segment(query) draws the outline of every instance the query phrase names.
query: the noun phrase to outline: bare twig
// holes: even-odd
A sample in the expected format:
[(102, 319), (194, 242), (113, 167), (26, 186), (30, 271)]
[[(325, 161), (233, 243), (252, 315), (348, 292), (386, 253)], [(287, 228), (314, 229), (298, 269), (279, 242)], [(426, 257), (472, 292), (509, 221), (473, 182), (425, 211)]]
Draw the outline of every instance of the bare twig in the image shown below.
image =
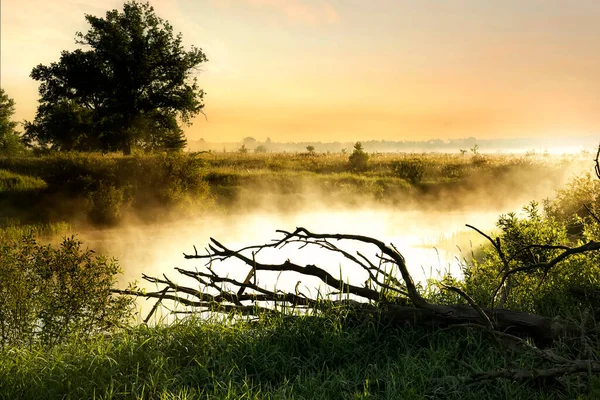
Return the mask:
[(583, 204), (584, 207), (588, 212), (596, 221), (596, 222), (600, 223), (600, 220), (598, 216), (596, 216), (594, 212), (585, 204)]
[(505, 273), (503, 276), (499, 287), (501, 287), (510, 276), (518, 272), (530, 272), (536, 270), (543, 270), (546, 274), (555, 266), (559, 263), (572, 255), (585, 253), (591, 251), (595, 251), (600, 249), (600, 242), (595, 241), (591, 241), (579, 247), (572, 248), (564, 246), (552, 246), (552, 247), (565, 249), (560, 255), (547, 262), (533, 264), (514, 268)]
[[(500, 238), (498, 236), (495, 240), (477, 228), (471, 225), (467, 224), (466, 226), (474, 230), (487, 239), (488, 239), (498, 254), (503, 265), (503, 270), (506, 275), (510, 270), (509, 261), (506, 257), (502, 249), (501, 244)], [(503, 290), (502, 296), (499, 302), (499, 307), (503, 307), (510, 293), (511, 284), (509, 275), (498, 287), (495, 291), (492, 297), (492, 301), (491, 308), (495, 308), (495, 300), (497, 296), (500, 289), (504, 287), (504, 292)]]
[(496, 328), (493, 323), (489, 317), (475, 301), (471, 297), (458, 287), (442, 284), (442, 287), (447, 290), (452, 291), (458, 294), (466, 300), (471, 307), (473, 307), (479, 315), (484, 325), (485, 326), (492, 331)]
[(142, 323), (147, 324), (151, 317), (154, 313), (164, 298), (167, 293), (169, 289), (169, 286), (167, 286), (162, 291), (160, 296), (153, 306), (151, 310), (146, 317)]
[(600, 160), (599, 162), (600, 154), (600, 144), (598, 147), (597, 155), (596, 153), (596, 158), (594, 159), (595, 165), (595, 171), (598, 178), (600, 179)]

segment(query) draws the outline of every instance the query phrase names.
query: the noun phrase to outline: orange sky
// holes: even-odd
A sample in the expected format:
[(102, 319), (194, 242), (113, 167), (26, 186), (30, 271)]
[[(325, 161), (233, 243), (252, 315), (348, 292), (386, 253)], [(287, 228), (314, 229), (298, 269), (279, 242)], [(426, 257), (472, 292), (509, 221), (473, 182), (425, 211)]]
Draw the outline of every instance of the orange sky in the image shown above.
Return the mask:
[[(278, 141), (347, 141), (381, 139), (387, 140), (474, 137), (481, 138), (587, 135), (600, 132), (600, 0), (369, 0), (152, 0), (157, 13), (183, 34), (185, 44), (200, 46), (210, 59), (198, 77), (207, 94), (205, 111), (209, 121), (200, 116), (186, 132), (190, 140), (238, 141), (247, 136)], [(104, 15), (107, 9), (120, 8), (123, 2), (111, 0), (1, 0), (1, 85), (17, 103), (17, 119), (33, 119), (37, 100), (37, 85), (28, 75), (36, 64), (57, 61), (62, 49), (74, 50), (74, 32), (87, 30), (84, 14)]]

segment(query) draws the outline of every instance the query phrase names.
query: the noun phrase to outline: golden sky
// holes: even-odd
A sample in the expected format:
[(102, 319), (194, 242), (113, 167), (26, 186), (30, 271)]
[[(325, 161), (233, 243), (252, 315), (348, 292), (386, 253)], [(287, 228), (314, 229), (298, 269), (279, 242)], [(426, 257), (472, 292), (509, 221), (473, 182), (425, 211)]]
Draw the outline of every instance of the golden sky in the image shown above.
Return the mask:
[[(300, 141), (411, 140), (475, 136), (481, 138), (559, 136), (596, 134), (600, 129), (600, 0), (150, 0), (158, 15), (170, 22), (188, 45), (200, 46), (210, 59), (197, 78), (206, 92), (206, 122), (201, 115), (186, 132), (190, 140), (203, 138), (209, 141), (238, 141), (247, 136), (278, 141)], [(17, 103), (17, 120), (33, 119), (37, 101), (37, 84), (28, 77), (33, 66), (59, 60), (61, 50), (75, 50), (74, 33), (87, 30), (84, 13), (103, 16), (108, 9), (121, 8), (121, 0), (1, 0), (1, 85)]]

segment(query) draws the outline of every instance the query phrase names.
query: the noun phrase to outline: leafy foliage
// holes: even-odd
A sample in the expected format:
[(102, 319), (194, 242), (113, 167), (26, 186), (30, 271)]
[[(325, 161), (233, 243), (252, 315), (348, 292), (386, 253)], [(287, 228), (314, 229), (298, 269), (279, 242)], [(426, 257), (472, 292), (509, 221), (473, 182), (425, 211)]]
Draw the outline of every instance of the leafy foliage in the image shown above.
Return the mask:
[[(574, 294), (596, 292), (600, 287), (600, 257), (596, 251), (567, 258), (555, 266), (550, 271), (542, 269), (511, 275), (510, 294), (504, 307), (551, 316), (576, 313), (586, 308), (600, 312), (600, 303), (590, 303), (586, 297)], [(561, 250), (551, 246), (576, 246), (593, 239), (598, 240), (597, 228), (589, 228), (581, 238), (573, 238), (568, 236), (568, 221), (542, 215), (537, 203), (533, 202), (524, 208), (525, 216), (519, 217), (513, 213), (501, 216), (498, 221), (499, 237), (502, 249), (511, 269), (547, 262), (560, 254)], [(464, 282), (458, 284), (480, 304), (484, 306), (490, 306), (504, 271), (504, 266), (497, 251), (490, 247), (485, 247), (482, 254), (464, 268)], [(544, 247), (531, 247), (542, 243)]]
[[(587, 172), (586, 174), (573, 178), (566, 187), (557, 193), (557, 197), (554, 201), (545, 203), (545, 209), (549, 216), (567, 222), (572, 232), (580, 232), (584, 222), (590, 222), (592, 219), (590, 211), (597, 213), (600, 209), (600, 179)], [(589, 207), (586, 210), (585, 206)]]
[(1, 87), (0, 89), (0, 155), (17, 155), (25, 153), (25, 148), (19, 136), (16, 131), (17, 123), (11, 120), (12, 117), (15, 111), (15, 101), (9, 97)]
[(47, 66), (40, 64), (31, 71), (31, 78), (41, 82), (39, 90), (40, 102), (35, 120), (26, 125), (26, 136), (30, 142), (62, 150), (121, 150), (128, 155), (134, 146), (147, 150), (160, 149), (180, 149), (187, 143), (177, 120), (187, 123), (202, 110), (204, 93), (197, 85), (196, 78), (192, 78), (192, 73), (197, 66), (208, 60), (200, 49), (193, 47), (187, 52), (183, 47), (181, 34), (174, 36), (172, 26), (157, 16), (149, 3), (142, 4), (132, 1), (124, 4), (122, 13), (117, 10), (107, 11), (105, 19), (86, 14), (90, 29), (85, 33), (77, 32), (75, 41), (86, 48), (62, 52), (60, 60)]
[(32, 236), (26, 235), (17, 240), (0, 243), (0, 338), (2, 347), (18, 345), (32, 345), (36, 344), (49, 345), (60, 343), (75, 336), (83, 338), (103, 332), (108, 332), (127, 321), (131, 316), (131, 300), (111, 295), (110, 291), (116, 283), (116, 276), (120, 271), (117, 261), (94, 255), (93, 251), (81, 249), (82, 243), (73, 237), (64, 239), (58, 247), (39, 244)]

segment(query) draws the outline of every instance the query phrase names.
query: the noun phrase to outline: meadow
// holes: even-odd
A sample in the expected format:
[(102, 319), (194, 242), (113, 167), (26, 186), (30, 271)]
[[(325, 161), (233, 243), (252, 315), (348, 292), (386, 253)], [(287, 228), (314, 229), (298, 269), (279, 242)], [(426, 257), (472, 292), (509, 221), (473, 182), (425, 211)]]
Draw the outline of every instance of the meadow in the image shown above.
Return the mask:
[[(381, 208), (445, 212), (520, 204), (527, 207), (519, 214), (499, 215), (494, 235), (504, 247), (504, 256), (488, 244), (476, 249), (463, 264), (463, 280), (451, 276), (417, 287), (428, 302), (439, 304), (467, 304), (464, 296), (442, 289), (444, 284), (459, 288), (484, 308), (490, 304), (508, 258), (512, 268), (551, 261), (563, 250), (598, 240), (600, 224), (594, 219), (600, 209), (600, 180), (593, 175), (593, 153), (554, 157), (546, 155), (418, 154), (369, 154), (365, 163), (347, 154), (304, 153), (184, 153), (123, 156), (75, 153), (0, 158), (1, 251), (0, 302), (0, 398), (100, 398), (104, 399), (287, 398), (488, 398), (591, 399), (600, 397), (600, 381), (594, 371), (600, 352), (597, 320), (600, 316), (600, 276), (598, 251), (578, 253), (545, 271), (515, 274), (505, 308), (568, 321), (580, 328), (576, 334), (563, 335), (548, 343), (527, 342), (509, 346), (498, 343), (498, 337), (477, 326), (438, 327), (433, 324), (393, 323), (383, 317), (366, 318), (340, 303), (299, 314), (285, 310), (278, 314), (254, 312), (252, 318), (240, 318), (236, 311), (143, 323), (130, 298), (112, 295), (120, 272), (119, 263), (107, 254), (88, 252), (74, 234), (81, 230), (101, 230), (107, 227), (155, 225), (196, 216), (235, 215), (275, 208), (284, 214), (292, 210), (345, 209)], [(589, 362), (589, 372), (567, 369), (573, 359)], [(565, 360), (561, 365), (540, 356), (539, 350)], [(541, 204), (529, 202), (549, 192), (553, 196)], [(386, 300), (368, 304), (385, 309)]]
[(562, 183), (589, 164), (593, 156), (589, 153), (556, 157), (532, 154), (517, 156), (504, 155), (396, 154), (370, 154), (365, 165), (353, 164), (348, 154), (300, 153), (213, 153), (173, 153), (127, 156), (78, 153), (61, 153), (38, 157), (0, 157), (0, 200), (3, 219), (14, 219), (26, 222), (46, 222), (67, 221), (81, 224), (104, 225), (117, 224), (128, 217), (135, 217), (137, 222), (156, 222), (163, 218), (186, 217), (210, 210), (251, 210), (267, 206), (285, 210), (308, 206), (316, 199), (323, 199), (331, 206), (351, 206), (375, 204), (408, 207), (441, 207), (451, 210), (468, 207), (470, 202), (501, 202), (507, 195), (520, 197), (525, 205), (536, 190)]

